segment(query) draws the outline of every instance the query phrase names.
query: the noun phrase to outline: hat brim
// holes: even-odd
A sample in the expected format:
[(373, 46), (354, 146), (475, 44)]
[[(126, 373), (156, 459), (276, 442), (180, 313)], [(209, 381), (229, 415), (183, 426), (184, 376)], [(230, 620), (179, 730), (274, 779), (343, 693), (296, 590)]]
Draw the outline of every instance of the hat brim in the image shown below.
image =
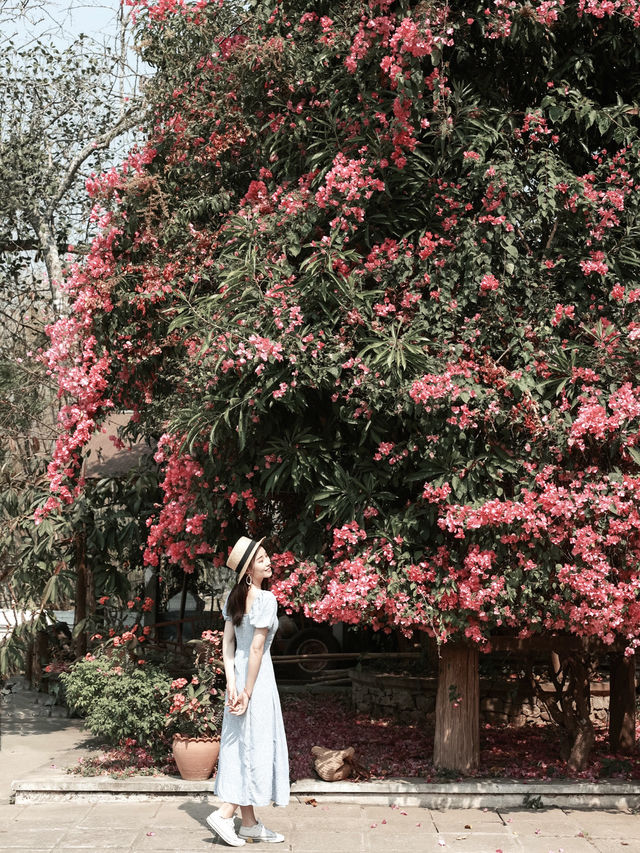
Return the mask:
[(237, 569), (238, 573), (236, 584), (241, 581), (245, 574), (259, 548), (262, 544), (266, 537), (262, 537), (259, 541), (252, 540), (252, 545), (247, 550), (243, 556), (239, 565), (241, 568)]

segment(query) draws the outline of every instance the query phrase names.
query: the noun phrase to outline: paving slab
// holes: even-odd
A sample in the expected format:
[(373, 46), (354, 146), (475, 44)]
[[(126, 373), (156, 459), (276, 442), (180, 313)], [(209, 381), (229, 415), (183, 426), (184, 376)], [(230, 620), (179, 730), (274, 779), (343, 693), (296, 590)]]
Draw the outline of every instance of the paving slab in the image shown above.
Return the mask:
[[(205, 818), (215, 809), (215, 804), (205, 804), (168, 802), (165, 807), (161, 807), (154, 819), (148, 821), (154, 828), (171, 830), (183, 828), (188, 829), (199, 825), (206, 827)], [(186, 808), (187, 804), (191, 808)]]
[[(430, 833), (425, 832), (419, 835), (416, 835), (411, 844), (407, 846), (407, 840), (394, 838), (386, 839), (380, 836), (371, 836), (366, 840), (367, 845), (364, 849), (365, 853), (433, 853), (438, 850), (441, 853), (446, 853), (446, 848), (443, 848), (438, 845), (438, 836)], [(298, 853), (297, 847), (292, 847), (293, 853)], [(347, 853), (347, 851), (341, 851), (341, 853)], [(337, 851), (332, 851), (332, 853), (337, 853)]]
[(567, 839), (546, 839), (539, 837), (533, 838), (528, 836), (523, 839), (519, 839), (521, 843), (521, 850), (525, 853), (595, 853), (593, 845), (586, 839), (581, 838)]
[(433, 836), (438, 835), (430, 821), (421, 820), (423, 821), (412, 821), (410, 825), (406, 825), (404, 832), (398, 832), (397, 826), (392, 822), (387, 824), (377, 823), (367, 823), (363, 825), (363, 831), (365, 835), (371, 839), (383, 838), (388, 839), (396, 837), (402, 837), (405, 844), (407, 843), (407, 836), (418, 838)]
[(437, 831), (429, 811), (425, 809), (407, 809), (407, 814), (403, 815), (398, 811), (391, 811), (387, 808), (385, 813), (381, 808), (378, 814), (366, 807), (361, 819), (366, 829), (375, 831), (368, 833), (372, 836), (380, 835), (393, 836), (405, 839), (406, 844), (416, 834), (422, 836), (426, 831), (435, 835)]
[(628, 841), (640, 841), (640, 816), (635, 814), (622, 814), (614, 812), (580, 813), (576, 811), (569, 815), (580, 827), (586, 833), (593, 838), (610, 838), (618, 836)]
[(137, 828), (101, 827), (75, 826), (65, 832), (59, 841), (57, 846), (68, 850), (101, 850), (124, 851), (130, 849), (139, 833)]
[(88, 804), (78, 804), (71, 802), (62, 806), (58, 803), (44, 803), (39, 806), (37, 812), (26, 806), (6, 806), (10, 809), (13, 808), (16, 813), (15, 821), (21, 827), (32, 823), (35, 815), (41, 825), (47, 825), (52, 829), (62, 829), (81, 824), (86, 817), (91, 811), (92, 806)]
[[(384, 819), (402, 825), (414, 819), (420, 821), (435, 830), (434, 815), (439, 814), (423, 807), (404, 807), (393, 808), (389, 806), (375, 805), (365, 805), (361, 806), (363, 819), (368, 822), (373, 821), (379, 822)], [(333, 810), (336, 805), (324, 806)]]
[(487, 809), (454, 809), (447, 810), (431, 810), (430, 812), (435, 825), (439, 832), (447, 832), (464, 831), (470, 826), (473, 830), (494, 831), (504, 828), (504, 821), (498, 812)]
[(433, 849), (441, 850), (445, 853), (449, 850), (466, 853), (494, 853), (500, 849), (504, 853), (508, 850), (518, 851), (518, 853), (522, 853), (523, 849), (520, 840), (509, 835), (506, 831), (500, 833), (464, 832), (451, 833), (447, 832), (437, 834), (437, 847)]
[(600, 839), (592, 839), (593, 849), (601, 853), (629, 853), (640, 853), (640, 844), (636, 841), (628, 841), (620, 839), (614, 839), (607, 841)]
[(13, 821), (17, 819), (21, 813), (25, 810), (26, 806), (17, 806), (14, 804), (4, 803), (0, 803), (0, 826), (4, 825), (5, 823)]
[[(78, 818), (76, 822), (78, 826), (107, 827), (116, 827), (123, 824), (141, 825), (147, 823), (157, 823), (158, 813), (166, 810), (166, 806), (158, 802), (133, 803), (127, 802), (121, 802), (113, 803), (103, 803), (99, 808), (94, 804), (85, 805), (82, 810), (78, 810)], [(58, 804), (51, 804), (60, 812), (65, 812), (69, 805), (62, 807)], [(174, 810), (171, 811), (172, 820), (176, 819)]]
[(500, 810), (499, 815), (509, 829), (521, 836), (534, 836), (566, 838), (574, 837), (581, 829), (581, 816), (584, 812), (569, 814), (561, 809), (544, 809), (524, 812)]
[(154, 851), (165, 848), (173, 849), (177, 851), (193, 851), (210, 848), (215, 836), (206, 825), (202, 826), (192, 826), (190, 831), (183, 829), (172, 829), (155, 827), (151, 826), (147, 829), (140, 832), (135, 840), (135, 851)]
[(0, 851), (9, 848), (19, 848), (25, 851), (51, 851), (65, 833), (65, 829), (52, 829), (45, 825), (20, 826), (15, 823), (0, 833)]
[[(290, 849), (296, 853), (343, 853), (369, 853), (370, 847), (368, 838), (364, 831), (346, 827), (341, 831), (335, 831), (323, 825), (316, 827), (315, 832), (300, 832), (293, 834), (289, 840)], [(392, 841), (392, 846), (386, 845), (386, 849), (392, 851), (407, 851), (406, 840), (395, 838)]]

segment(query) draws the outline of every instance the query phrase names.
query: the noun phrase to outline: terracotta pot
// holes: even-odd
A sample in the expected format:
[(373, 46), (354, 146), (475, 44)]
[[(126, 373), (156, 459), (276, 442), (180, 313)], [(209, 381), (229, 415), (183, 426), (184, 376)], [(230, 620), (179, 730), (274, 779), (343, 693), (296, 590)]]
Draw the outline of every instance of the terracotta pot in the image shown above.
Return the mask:
[(181, 777), (186, 780), (200, 781), (208, 779), (211, 775), (218, 759), (220, 747), (220, 737), (205, 737), (201, 738), (187, 737), (180, 735), (175, 735), (172, 744), (173, 755)]

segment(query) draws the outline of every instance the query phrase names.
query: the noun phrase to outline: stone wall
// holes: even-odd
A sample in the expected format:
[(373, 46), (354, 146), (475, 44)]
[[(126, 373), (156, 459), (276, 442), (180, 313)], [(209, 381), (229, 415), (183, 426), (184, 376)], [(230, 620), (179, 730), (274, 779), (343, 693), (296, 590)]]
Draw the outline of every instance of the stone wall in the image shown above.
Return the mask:
[[(389, 716), (412, 722), (427, 722), (435, 717), (435, 704), (437, 688), (437, 678), (374, 673), (351, 670), (352, 704), (356, 711), (374, 715)], [(529, 686), (515, 681), (488, 679), (480, 679), (480, 720), (486, 723), (507, 723), (518, 726), (524, 725), (530, 722), (541, 723), (550, 721), (547, 710), (536, 697), (531, 696)], [(591, 690), (592, 720), (601, 724), (608, 724), (609, 686), (608, 681), (592, 683)], [(544, 690), (552, 692), (552, 684), (542, 684)]]

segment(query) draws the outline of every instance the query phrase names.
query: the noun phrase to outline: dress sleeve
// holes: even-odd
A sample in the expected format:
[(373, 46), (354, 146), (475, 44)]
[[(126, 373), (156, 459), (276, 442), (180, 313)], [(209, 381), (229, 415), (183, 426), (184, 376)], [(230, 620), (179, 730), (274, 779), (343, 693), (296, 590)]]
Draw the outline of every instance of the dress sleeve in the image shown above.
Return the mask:
[(277, 601), (274, 595), (267, 591), (263, 591), (260, 596), (260, 599), (256, 601), (250, 613), (249, 620), (251, 625), (256, 628), (269, 628), (277, 624)]
[(224, 621), (230, 621), (231, 618), (228, 612), (227, 608), (227, 604), (230, 593), (229, 592), (225, 598), (222, 608), (222, 614)]

